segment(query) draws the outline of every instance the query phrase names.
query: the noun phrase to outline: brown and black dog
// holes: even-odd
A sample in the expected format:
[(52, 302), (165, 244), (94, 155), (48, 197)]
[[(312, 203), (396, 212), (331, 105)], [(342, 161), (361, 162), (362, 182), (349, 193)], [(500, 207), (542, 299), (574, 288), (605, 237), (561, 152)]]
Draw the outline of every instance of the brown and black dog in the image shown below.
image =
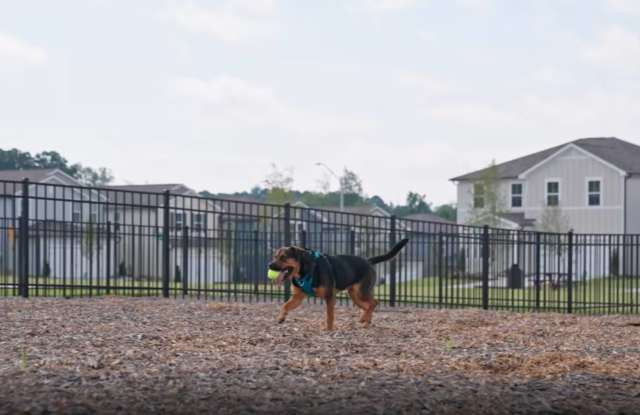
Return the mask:
[(323, 255), (307, 249), (293, 246), (278, 248), (268, 268), (279, 272), (276, 283), (281, 284), (288, 279), (292, 282), (292, 297), (283, 305), (278, 317), (278, 323), (284, 322), (288, 313), (299, 306), (308, 294), (324, 299), (326, 305), (326, 330), (332, 330), (334, 322), (334, 313), (337, 291), (346, 290), (355, 305), (362, 309), (361, 321), (366, 328), (371, 322), (373, 312), (377, 305), (377, 301), (373, 297), (373, 291), (376, 281), (376, 273), (373, 265), (392, 259), (408, 243), (408, 239), (403, 239), (386, 254), (368, 259), (350, 255), (339, 255), (335, 256)]

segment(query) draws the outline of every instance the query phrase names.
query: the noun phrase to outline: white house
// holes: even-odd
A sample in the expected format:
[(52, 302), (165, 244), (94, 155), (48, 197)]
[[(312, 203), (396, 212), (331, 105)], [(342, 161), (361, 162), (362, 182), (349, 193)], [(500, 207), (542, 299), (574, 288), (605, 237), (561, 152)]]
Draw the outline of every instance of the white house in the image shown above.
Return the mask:
[[(573, 141), (496, 165), (498, 195), (502, 201), (501, 225), (505, 227), (531, 229), (538, 225), (545, 210), (551, 208), (561, 212), (575, 233), (640, 234), (640, 151), (640, 146), (610, 136), (610, 138), (586, 138)], [(485, 196), (482, 180), (488, 169), (483, 169), (452, 178), (457, 185), (458, 209), (458, 224), (468, 223), (474, 210), (483, 208)]]
[[(582, 278), (591, 278), (617, 273), (619, 269), (625, 275), (638, 274), (638, 238), (632, 235), (640, 235), (640, 146), (613, 137), (580, 139), (496, 165), (493, 178), (499, 202), (499, 226), (510, 229), (534, 229), (561, 232), (571, 229), (578, 235), (574, 237), (573, 273)], [(477, 212), (485, 208), (487, 194), (485, 186), (488, 168), (454, 177), (458, 190), (458, 223), (467, 225)], [(516, 233), (508, 237), (519, 240), (512, 244), (504, 244), (496, 254), (504, 265), (517, 264), (531, 272), (536, 267), (532, 235), (524, 235), (525, 243), (519, 243), (523, 236)], [(542, 249), (542, 272), (564, 273), (568, 267), (565, 236), (551, 235), (543, 237), (558, 241), (556, 247), (547, 240)], [(549, 229), (543, 226), (549, 217), (549, 212), (553, 212), (566, 229)]]
[[(22, 215), (23, 180), (28, 178), (29, 224), (29, 269), (31, 274), (63, 278), (81, 277), (96, 274), (105, 248), (94, 238), (88, 239), (87, 234), (95, 235), (95, 231), (98, 225), (105, 217), (104, 205), (105, 197), (94, 189), (80, 188), (79, 182), (59, 169), (34, 169), (32, 170), (12, 170), (0, 171), (0, 274), (8, 275), (15, 274), (18, 249), (17, 240), (19, 219)], [(94, 229), (88, 232), (88, 228)]]

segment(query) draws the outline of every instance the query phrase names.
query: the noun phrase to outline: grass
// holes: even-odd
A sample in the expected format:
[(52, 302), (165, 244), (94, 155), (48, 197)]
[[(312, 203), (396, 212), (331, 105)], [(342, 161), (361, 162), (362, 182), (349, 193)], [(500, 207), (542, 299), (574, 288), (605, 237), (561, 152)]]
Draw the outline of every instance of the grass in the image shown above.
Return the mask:
[[(589, 313), (617, 313), (640, 312), (640, 277), (607, 277), (573, 283), (573, 311)], [(482, 307), (482, 289), (480, 280), (429, 277), (410, 281), (396, 283), (396, 303), (411, 305), (429, 305), (447, 307)], [(60, 297), (119, 295), (141, 297), (162, 295), (162, 286), (159, 278), (140, 279), (124, 278), (112, 278), (108, 289), (105, 278), (83, 279), (66, 279), (66, 288), (62, 279), (30, 277), (30, 296)], [(534, 287), (515, 289), (490, 287), (488, 291), (489, 307), (499, 309), (519, 309), (528, 310), (567, 311), (569, 289), (566, 285), (557, 289), (545, 284), (537, 293)], [(266, 279), (258, 284), (225, 282), (191, 284), (186, 291), (188, 296), (246, 301), (284, 299), (284, 290), (270, 283)], [(0, 276), (0, 296), (17, 296), (16, 276)], [(391, 288), (389, 283), (375, 287), (375, 297), (385, 302), (390, 302)], [(179, 296), (183, 294), (182, 284), (170, 282), (170, 296)], [(339, 302), (349, 301), (346, 293), (339, 293)]]

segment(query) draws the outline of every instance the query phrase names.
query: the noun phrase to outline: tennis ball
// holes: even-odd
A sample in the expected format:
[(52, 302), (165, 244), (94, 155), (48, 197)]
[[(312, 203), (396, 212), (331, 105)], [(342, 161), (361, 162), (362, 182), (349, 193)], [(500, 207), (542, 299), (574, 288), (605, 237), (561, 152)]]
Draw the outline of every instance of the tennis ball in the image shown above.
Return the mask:
[(280, 272), (273, 270), (269, 269), (271, 270), (268, 270), (267, 276), (270, 280), (274, 280), (278, 278)]

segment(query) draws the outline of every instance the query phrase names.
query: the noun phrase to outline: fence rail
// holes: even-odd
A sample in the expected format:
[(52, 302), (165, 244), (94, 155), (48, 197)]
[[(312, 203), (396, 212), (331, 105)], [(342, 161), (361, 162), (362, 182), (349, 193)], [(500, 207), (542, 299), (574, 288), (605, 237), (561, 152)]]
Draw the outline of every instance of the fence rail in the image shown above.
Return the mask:
[[(327, 210), (199, 197), (191, 194), (136, 192), (114, 188), (77, 187), (50, 183), (0, 181), (0, 296), (87, 296), (116, 295), (176, 297), (183, 296), (240, 301), (284, 300), (290, 295), (289, 287), (278, 288), (266, 279), (266, 265), (274, 248), (294, 243), (330, 254), (349, 254), (370, 257), (386, 252), (397, 240), (407, 237), (411, 241), (395, 260), (377, 266), (378, 280), (376, 297), (391, 306), (481, 307), (485, 309), (498, 309), (587, 313), (638, 313), (640, 301), (640, 235), (560, 234), (417, 221), (400, 218), (339, 212)], [(341, 302), (348, 303), (346, 296), (339, 296)]]

